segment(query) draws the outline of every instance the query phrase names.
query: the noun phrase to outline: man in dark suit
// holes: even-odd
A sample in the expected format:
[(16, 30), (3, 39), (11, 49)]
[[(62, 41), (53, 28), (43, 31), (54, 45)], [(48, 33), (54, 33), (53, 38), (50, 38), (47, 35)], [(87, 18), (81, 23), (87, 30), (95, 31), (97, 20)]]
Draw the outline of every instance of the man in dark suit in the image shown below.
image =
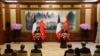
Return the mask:
[(34, 46), (34, 49), (31, 50), (31, 53), (41, 53), (41, 56), (42, 56), (42, 54), (41, 50), (38, 49), (38, 45), (36, 43)]
[(96, 49), (98, 50), (95, 50), (95, 53), (100, 53), (100, 45), (96, 45)]
[(67, 34), (68, 32), (64, 29), (61, 30), (61, 31), (60, 44), (60, 48), (66, 48), (67, 46)]
[(65, 51), (64, 56), (66, 56), (66, 53), (72, 53), (73, 55), (74, 51), (72, 48), (72, 45), (70, 44), (67, 45), (68, 48), (69, 49)]
[(39, 28), (38, 26), (35, 32), (35, 37), (36, 35), (35, 40), (35, 41), (39, 48), (42, 48), (42, 41), (41, 34)]
[(77, 46), (77, 48), (75, 48), (74, 53), (75, 51), (75, 56), (80, 56), (80, 50)]
[(90, 49), (86, 47), (86, 42), (83, 42), (81, 43), (82, 47), (80, 50), (80, 53), (91, 53)]
[(18, 53), (27, 53), (27, 51), (25, 49), (24, 51), (25, 45), (21, 45), (20, 47), (20, 51), (19, 49)]
[(11, 49), (11, 45), (9, 44), (7, 44), (6, 47), (5, 51), (3, 52), (8, 53), (13, 53), (13, 49)]
[(60, 44), (61, 42), (60, 47), (61, 48), (66, 48), (67, 46), (67, 39), (65, 38), (68, 38), (64, 35), (67, 33), (62, 33), (60, 39)]

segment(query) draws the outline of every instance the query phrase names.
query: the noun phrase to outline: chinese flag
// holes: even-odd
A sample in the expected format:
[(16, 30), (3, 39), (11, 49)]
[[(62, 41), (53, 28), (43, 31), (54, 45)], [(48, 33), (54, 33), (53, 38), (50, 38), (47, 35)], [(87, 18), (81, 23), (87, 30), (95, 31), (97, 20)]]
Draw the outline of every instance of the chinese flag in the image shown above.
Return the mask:
[(69, 32), (69, 26), (68, 21), (68, 17), (66, 16), (64, 23), (64, 25), (63, 25), (67, 32), (68, 30)]
[(46, 37), (45, 31), (45, 27), (43, 19), (43, 16), (40, 21), (40, 30), (42, 37), (41, 35), (42, 39), (43, 41)]
[(68, 33), (67, 34), (67, 39), (69, 39), (70, 40), (69, 36), (70, 38), (69, 29), (68, 19), (67, 15), (64, 22), (64, 25), (63, 25), (65, 29)]

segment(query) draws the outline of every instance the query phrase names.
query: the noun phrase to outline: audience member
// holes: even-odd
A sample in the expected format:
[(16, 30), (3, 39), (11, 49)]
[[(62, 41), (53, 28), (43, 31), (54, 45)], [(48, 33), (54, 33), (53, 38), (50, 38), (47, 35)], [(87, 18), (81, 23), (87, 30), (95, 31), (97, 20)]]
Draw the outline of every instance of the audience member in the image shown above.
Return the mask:
[(38, 45), (36, 43), (34, 46), (34, 49), (31, 50), (31, 53), (41, 53), (41, 56), (42, 56), (42, 54), (41, 50), (38, 49)]
[(96, 46), (97, 51), (96, 49), (94, 53), (100, 53), (100, 45), (96, 45)]
[(80, 56), (80, 49), (79, 48), (75, 48), (74, 52), (75, 50), (75, 56)]
[(27, 53), (27, 51), (25, 49), (24, 51), (25, 45), (21, 45), (20, 47), (20, 51), (19, 49), (18, 53)]
[(64, 56), (66, 56), (66, 53), (74, 53), (74, 50), (72, 49), (72, 45), (70, 44), (67, 45), (68, 49), (68, 50), (65, 51)]
[(3, 52), (8, 53), (13, 53), (13, 49), (11, 49), (11, 45), (9, 44), (7, 44), (6, 47), (5, 51)]
[(82, 47), (80, 50), (80, 53), (91, 53), (90, 49), (86, 47), (86, 42), (83, 42), (81, 43)]

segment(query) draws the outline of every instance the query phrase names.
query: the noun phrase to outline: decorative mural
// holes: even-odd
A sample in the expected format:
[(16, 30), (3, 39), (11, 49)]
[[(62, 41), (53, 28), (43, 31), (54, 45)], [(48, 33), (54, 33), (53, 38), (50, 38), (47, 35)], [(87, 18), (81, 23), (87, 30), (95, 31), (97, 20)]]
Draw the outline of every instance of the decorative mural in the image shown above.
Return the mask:
[[(63, 23), (65, 19), (68, 19), (69, 26), (71, 31), (76, 31), (77, 30), (77, 26), (79, 23), (76, 22), (80, 22), (80, 10), (22, 10), (23, 13), (21, 14), (24, 15), (24, 18), (22, 17), (23, 19), (25, 19), (24, 21), (25, 21), (26, 23), (25, 23), (25, 28), (26, 28), (26, 30), (32, 30), (33, 21), (34, 21), (34, 15), (36, 17), (36, 21), (39, 27), (39, 23), (42, 16), (44, 18), (45, 28), (46, 30), (56, 30), (57, 21), (58, 21), (58, 15), (60, 15), (60, 19), (63, 26)], [(77, 21), (78, 19), (79, 21)], [(68, 17), (66, 18), (66, 17)], [(23, 21), (23, 20), (22, 21)]]

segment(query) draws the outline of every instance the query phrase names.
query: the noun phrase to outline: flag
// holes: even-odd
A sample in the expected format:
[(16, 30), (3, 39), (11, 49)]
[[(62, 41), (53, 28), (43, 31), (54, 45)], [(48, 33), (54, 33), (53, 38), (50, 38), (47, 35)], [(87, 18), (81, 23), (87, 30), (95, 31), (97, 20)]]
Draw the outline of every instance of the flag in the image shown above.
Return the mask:
[(67, 39), (69, 39), (70, 41), (69, 35), (70, 37), (69, 30), (69, 26), (68, 21), (68, 17), (66, 16), (65, 20), (63, 25), (65, 29), (68, 33), (67, 34)]
[(58, 20), (57, 24), (56, 33), (57, 38), (60, 39), (61, 31), (61, 25), (60, 20), (60, 16), (58, 16)]
[(32, 35), (34, 40), (35, 38), (35, 33), (34, 33), (36, 30), (37, 27), (36, 18), (34, 14), (34, 19), (32, 29)]
[(42, 39), (43, 41), (46, 37), (45, 31), (45, 27), (43, 19), (43, 16), (40, 21), (40, 32), (42, 36), (41, 35)]
[(66, 31), (69, 31), (69, 26), (68, 21), (68, 17), (66, 16), (64, 23), (64, 25), (63, 25)]

